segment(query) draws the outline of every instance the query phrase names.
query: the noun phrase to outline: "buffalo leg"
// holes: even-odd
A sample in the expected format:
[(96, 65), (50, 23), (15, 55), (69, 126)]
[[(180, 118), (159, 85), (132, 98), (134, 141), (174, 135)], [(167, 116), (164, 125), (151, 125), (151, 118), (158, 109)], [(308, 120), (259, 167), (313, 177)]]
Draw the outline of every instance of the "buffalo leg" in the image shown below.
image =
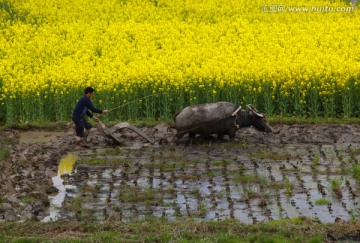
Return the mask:
[(227, 133), (229, 135), (230, 141), (233, 141), (235, 137), (236, 131), (236, 129), (229, 129)]
[(190, 145), (192, 145), (194, 140), (196, 136), (196, 133), (189, 133)]
[(173, 144), (178, 144), (178, 141), (186, 134), (182, 132), (177, 132), (179, 133), (176, 133), (172, 141)]
[(224, 140), (224, 133), (218, 133), (217, 136), (217, 140)]

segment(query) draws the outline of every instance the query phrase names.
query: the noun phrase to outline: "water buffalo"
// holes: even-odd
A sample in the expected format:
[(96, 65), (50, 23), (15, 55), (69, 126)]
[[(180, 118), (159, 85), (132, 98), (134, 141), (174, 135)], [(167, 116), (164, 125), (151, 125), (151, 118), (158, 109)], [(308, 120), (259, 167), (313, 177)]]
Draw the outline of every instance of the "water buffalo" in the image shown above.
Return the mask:
[(189, 106), (177, 112), (174, 117), (177, 132), (173, 140), (176, 144), (187, 132), (190, 138), (194, 138), (198, 134), (205, 136), (209, 136), (213, 134), (216, 134), (218, 138), (222, 139), (224, 135), (229, 135), (230, 139), (233, 139), (237, 130), (241, 127), (246, 127), (253, 126), (259, 130), (264, 131), (268, 133), (272, 131), (272, 129), (265, 118), (263, 114), (258, 112), (252, 105), (246, 105), (250, 110), (244, 110), (238, 105), (228, 102), (219, 102), (215, 103), (211, 103)]

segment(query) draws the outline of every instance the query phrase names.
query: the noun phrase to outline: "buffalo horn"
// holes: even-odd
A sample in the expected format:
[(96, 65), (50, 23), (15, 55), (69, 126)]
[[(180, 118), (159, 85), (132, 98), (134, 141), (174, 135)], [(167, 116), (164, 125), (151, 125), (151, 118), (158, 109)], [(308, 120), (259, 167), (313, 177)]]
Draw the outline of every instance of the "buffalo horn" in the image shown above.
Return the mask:
[(250, 104), (249, 104), (246, 106), (258, 116), (260, 117), (264, 117), (264, 115), (256, 110), (254, 106)]

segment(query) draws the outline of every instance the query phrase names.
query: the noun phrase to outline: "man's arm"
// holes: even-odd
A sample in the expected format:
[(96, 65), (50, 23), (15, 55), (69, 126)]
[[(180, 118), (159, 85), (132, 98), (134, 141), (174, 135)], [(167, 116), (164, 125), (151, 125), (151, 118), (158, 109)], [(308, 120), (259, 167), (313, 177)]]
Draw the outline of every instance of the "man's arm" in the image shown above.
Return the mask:
[(91, 118), (93, 117), (93, 114), (88, 110), (87, 109), (86, 115)]
[(88, 112), (86, 114), (90, 117), (92, 117), (92, 115), (89, 111), (90, 110), (95, 113), (99, 113), (99, 114), (103, 113), (103, 110), (98, 109), (94, 107), (94, 106), (90, 100), (89, 98), (87, 101), (87, 105), (86, 103), (88, 110), (89, 108)]
[(98, 114), (105, 113), (105, 114), (110, 112), (108, 111), (110, 110), (101, 110), (94, 107), (90, 99), (87, 101), (87, 105), (88, 109), (86, 113), (89, 117), (95, 119), (93, 120), (98, 121), (98, 118), (94, 116), (93, 115), (90, 111), (88, 110), (90, 110), (96, 113), (100, 113)]

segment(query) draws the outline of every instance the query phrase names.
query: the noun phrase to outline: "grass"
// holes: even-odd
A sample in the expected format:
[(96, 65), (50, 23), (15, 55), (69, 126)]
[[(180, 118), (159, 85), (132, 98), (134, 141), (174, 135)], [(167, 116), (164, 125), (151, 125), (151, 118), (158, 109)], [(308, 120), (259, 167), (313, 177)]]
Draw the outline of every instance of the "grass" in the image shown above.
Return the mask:
[(36, 222), (10, 223), (4, 223), (0, 224), (0, 240), (3, 242), (39, 242), (43, 241), (52, 242), (141, 242), (321, 242), (347, 239), (357, 236), (360, 224), (355, 222), (339, 224), (320, 224), (307, 218), (273, 221), (251, 225), (246, 225), (236, 220), (231, 220), (208, 222), (192, 220), (185, 220), (170, 222), (163, 219), (157, 218), (132, 223), (110, 222), (105, 221), (101, 223), (87, 222), (56, 222), (44, 223)]

